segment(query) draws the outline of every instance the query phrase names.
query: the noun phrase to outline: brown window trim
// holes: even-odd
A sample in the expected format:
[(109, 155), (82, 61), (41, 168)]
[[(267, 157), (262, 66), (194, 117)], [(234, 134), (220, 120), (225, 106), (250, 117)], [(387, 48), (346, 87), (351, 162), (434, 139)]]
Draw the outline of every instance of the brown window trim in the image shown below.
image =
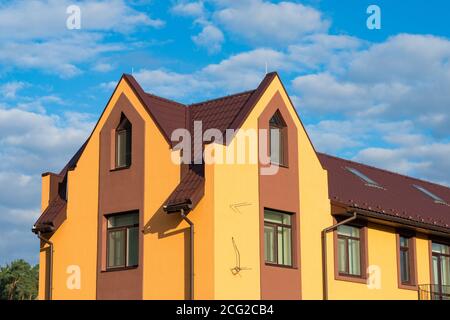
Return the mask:
[[(360, 224), (357, 223), (348, 225), (351, 226), (360, 228), (360, 246), (361, 252), (360, 256), (361, 266), (360, 265), (361, 274), (360, 276), (354, 275), (341, 274), (339, 271), (338, 241), (338, 234), (337, 229), (333, 231), (334, 245), (334, 272), (335, 280), (341, 281), (345, 281), (358, 283), (365, 284), (367, 283), (367, 268), (369, 264), (368, 261), (368, 228), (366, 224)], [(334, 218), (334, 223), (338, 222)]]
[[(284, 168), (289, 168), (289, 159), (288, 146), (289, 148), (288, 139), (288, 129), (286, 124), (282, 125), (277, 125), (269, 123), (269, 140), (268, 138), (269, 146), (269, 153), (270, 157), (269, 157), (271, 160), (271, 131), (272, 129), (279, 130), (280, 134), (279, 139), (280, 137), (282, 150), (281, 157), (281, 163), (278, 163), (270, 161), (270, 164)], [(277, 111), (271, 116), (273, 117), (278, 113), (284, 123), (284, 120), (282, 116), (280, 111), (277, 109)]]
[[(131, 212), (127, 212), (116, 214), (105, 215), (107, 225), (106, 234), (106, 268), (102, 272), (120, 271), (138, 268), (139, 264), (127, 266), (128, 246), (128, 242), (127, 237), (128, 233), (128, 229), (136, 227), (139, 228), (139, 223), (132, 225), (123, 226), (119, 227), (108, 227), (108, 219), (114, 216), (125, 214), (133, 212), (134, 211), (129, 211)], [(125, 265), (121, 266), (111, 267), (109, 265), (109, 233), (112, 231), (118, 231), (120, 230), (125, 230), (125, 243), (124, 247), (125, 255), (124, 253), (125, 261)]]
[[(416, 250), (416, 237), (413, 235), (399, 231), (396, 234), (396, 244), (397, 266), (397, 273), (398, 287), (399, 289), (412, 290), (417, 291), (418, 289), (417, 281), (418, 277), (417, 268), (417, 263), (416, 259), (417, 255)], [(401, 279), (401, 273), (400, 250), (403, 250), (400, 246), (400, 237), (408, 238), (409, 251), (410, 275), (410, 283), (403, 283)]]
[[(450, 246), (450, 240), (445, 238), (431, 236), (431, 237), (428, 238), (428, 242), (429, 260), (429, 268), (430, 280), (430, 284), (436, 285), (438, 285), (434, 283), (433, 258), (433, 256), (436, 255), (442, 255), (447, 256), (449, 255), (433, 253), (432, 248), (432, 244), (434, 243), (443, 245)], [(437, 294), (442, 294), (442, 292), (437, 292)]]
[(110, 169), (110, 172), (112, 172), (124, 170), (128, 169), (132, 166), (130, 165), (125, 165), (127, 166), (123, 166)]
[(264, 208), (264, 210), (270, 210), (289, 215), (291, 218), (291, 225), (282, 224), (278, 223), (270, 222), (263, 221), (265, 227), (267, 225), (274, 227), (277, 232), (278, 227), (286, 228), (290, 228), (291, 242), (291, 265), (281, 264), (278, 263), (278, 237), (276, 236), (274, 237), (275, 241), (274, 246), (274, 254), (277, 262), (268, 262), (264, 259), (265, 265), (275, 267), (279, 267), (292, 269), (296, 269), (294, 258), (294, 237), (292, 225), (295, 223), (295, 217), (293, 213), (269, 208)]
[(140, 266), (137, 265), (136, 266), (122, 267), (111, 267), (105, 270), (101, 270), (102, 273), (112, 272), (119, 271), (124, 271), (136, 269)]
[[(132, 124), (124, 114), (122, 114), (120, 122), (118, 127), (114, 131), (114, 138), (115, 142), (114, 149), (114, 165), (111, 171), (121, 170), (130, 168), (132, 161)], [(119, 135), (125, 132), (127, 139), (126, 138), (127, 148), (130, 148), (129, 153), (125, 149), (126, 164), (121, 166), (118, 165), (118, 151)]]
[(281, 268), (292, 269), (299, 269), (296, 266), (292, 265), (288, 265), (276, 264), (268, 262), (265, 262), (265, 265), (271, 267)]

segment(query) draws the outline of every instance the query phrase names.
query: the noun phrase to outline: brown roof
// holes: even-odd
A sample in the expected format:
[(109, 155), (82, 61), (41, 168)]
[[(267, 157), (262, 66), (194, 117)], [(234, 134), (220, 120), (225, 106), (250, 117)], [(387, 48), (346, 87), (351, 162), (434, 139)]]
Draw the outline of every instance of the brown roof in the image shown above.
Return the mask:
[(37, 230), (56, 230), (63, 222), (66, 218), (66, 214), (67, 202), (60, 197), (61, 196), (56, 196), (49, 204), (46, 209), (39, 218), (34, 225)]
[[(417, 189), (414, 185), (422, 187), (438, 196), (450, 205), (450, 188), (429, 182), (402, 175), (359, 163), (324, 154), (318, 153), (319, 158), (324, 168), (328, 171), (329, 193), (330, 200), (343, 205), (367, 210), (379, 213), (381, 218), (396, 217), (434, 226), (450, 228), (450, 206), (443, 204), (437, 203), (430, 197)], [(381, 188), (366, 185), (366, 183), (346, 168), (354, 168), (379, 184)]]
[(181, 204), (187, 204), (192, 208), (196, 206), (196, 205), (204, 195), (204, 181), (203, 168), (199, 165), (193, 165), (188, 168), (187, 172), (183, 176), (179, 184), (172, 193), (166, 202), (165, 207), (175, 207)]

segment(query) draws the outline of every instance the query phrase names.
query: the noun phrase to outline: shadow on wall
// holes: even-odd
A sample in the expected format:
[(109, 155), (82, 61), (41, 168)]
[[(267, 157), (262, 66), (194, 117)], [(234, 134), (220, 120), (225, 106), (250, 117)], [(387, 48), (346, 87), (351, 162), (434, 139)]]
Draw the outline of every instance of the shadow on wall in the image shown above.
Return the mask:
[(190, 282), (189, 284), (190, 276), (190, 231), (189, 227), (181, 229), (175, 230), (183, 221), (179, 213), (168, 214), (164, 211), (162, 205), (152, 216), (144, 226), (143, 231), (144, 237), (148, 234), (158, 234), (158, 239), (162, 239), (180, 234), (183, 234), (184, 244), (184, 280), (184, 298), (189, 300), (190, 292)]

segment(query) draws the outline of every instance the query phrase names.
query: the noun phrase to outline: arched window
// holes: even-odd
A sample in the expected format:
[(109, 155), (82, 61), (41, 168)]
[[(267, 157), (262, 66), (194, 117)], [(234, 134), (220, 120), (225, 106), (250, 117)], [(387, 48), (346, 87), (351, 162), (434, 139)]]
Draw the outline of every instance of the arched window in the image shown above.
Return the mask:
[(270, 155), (271, 163), (278, 165), (287, 166), (287, 129), (286, 123), (285, 123), (279, 110), (278, 109), (269, 121), (270, 135)]
[(119, 125), (116, 129), (116, 168), (130, 167), (131, 163), (131, 154), (132, 132), (132, 126), (128, 119), (122, 114), (121, 119)]

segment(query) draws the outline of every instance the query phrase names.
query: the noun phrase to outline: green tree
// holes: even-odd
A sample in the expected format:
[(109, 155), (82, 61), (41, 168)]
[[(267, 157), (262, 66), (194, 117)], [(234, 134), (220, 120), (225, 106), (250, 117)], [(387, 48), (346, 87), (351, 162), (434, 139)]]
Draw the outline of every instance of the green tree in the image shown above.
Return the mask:
[(27, 300), (36, 299), (38, 290), (38, 279), (39, 269), (38, 265), (32, 266), (24, 260), (20, 259), (12, 262), (3, 267), (0, 268), (0, 300)]

